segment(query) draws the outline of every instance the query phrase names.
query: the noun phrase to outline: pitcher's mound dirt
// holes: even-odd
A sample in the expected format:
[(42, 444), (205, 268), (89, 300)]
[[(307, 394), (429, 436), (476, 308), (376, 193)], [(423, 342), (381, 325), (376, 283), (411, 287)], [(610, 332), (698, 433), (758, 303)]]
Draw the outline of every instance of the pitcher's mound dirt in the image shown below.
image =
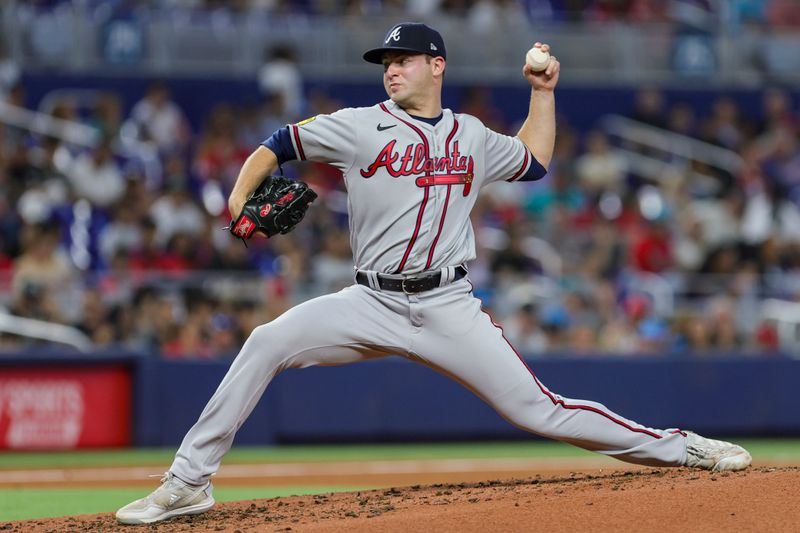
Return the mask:
[(207, 514), (180, 518), (156, 525), (124, 526), (117, 524), (111, 514), (35, 520), (0, 524), (0, 530), (19, 532), (171, 532), (175, 531), (200, 532), (392, 532), (430, 531), (444, 532), (545, 531), (549, 533), (582, 531), (605, 532), (691, 532), (797, 531), (800, 515), (796, 492), (800, 482), (800, 467), (784, 468), (759, 468), (737, 473), (714, 473), (683, 469), (654, 469), (603, 474), (575, 473), (569, 475), (471, 483), (416, 486), (368, 491), (270, 499), (220, 504)]

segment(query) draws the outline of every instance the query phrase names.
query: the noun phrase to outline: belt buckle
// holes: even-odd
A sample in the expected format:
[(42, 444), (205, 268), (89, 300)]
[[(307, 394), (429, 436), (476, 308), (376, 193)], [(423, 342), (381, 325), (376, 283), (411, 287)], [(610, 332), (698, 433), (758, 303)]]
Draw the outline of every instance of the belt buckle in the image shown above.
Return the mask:
[(420, 291), (410, 291), (410, 290), (406, 288), (406, 282), (411, 282), (418, 281), (422, 278), (416, 277), (406, 277), (408, 278), (403, 278), (401, 282), (401, 288), (404, 294), (409, 295), (413, 295)]

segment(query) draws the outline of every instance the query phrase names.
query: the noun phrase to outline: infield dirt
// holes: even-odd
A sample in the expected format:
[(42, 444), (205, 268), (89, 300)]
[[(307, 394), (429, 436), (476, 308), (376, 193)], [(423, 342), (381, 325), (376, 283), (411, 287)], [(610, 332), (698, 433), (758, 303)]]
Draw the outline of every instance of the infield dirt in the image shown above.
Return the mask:
[(715, 473), (683, 469), (643, 469), (599, 474), (575, 472), (564, 475), (539, 475), (527, 478), (403, 487), (367, 491), (269, 499), (219, 504), (209, 513), (192, 517), (182, 517), (162, 524), (141, 526), (122, 526), (116, 523), (111, 513), (0, 524), (0, 530), (18, 532), (174, 532), (348, 532), (504, 532), (545, 531), (549, 533), (582, 531), (603, 532), (721, 532), (799, 531), (800, 507), (793, 504), (800, 481), (800, 467), (760, 467), (737, 473)]

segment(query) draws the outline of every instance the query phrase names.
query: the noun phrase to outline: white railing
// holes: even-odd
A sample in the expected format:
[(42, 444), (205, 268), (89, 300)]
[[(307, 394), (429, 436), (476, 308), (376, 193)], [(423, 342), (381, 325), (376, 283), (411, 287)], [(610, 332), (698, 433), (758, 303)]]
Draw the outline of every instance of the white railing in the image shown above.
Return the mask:
[(669, 179), (677, 173), (689, 173), (690, 177), (718, 181), (716, 177), (693, 170), (691, 163), (694, 161), (703, 163), (711, 168), (722, 170), (727, 173), (735, 175), (741, 170), (743, 163), (741, 156), (736, 152), (698, 139), (646, 124), (618, 115), (606, 115), (601, 121), (602, 128), (615, 143), (617, 152), (625, 157), (632, 171), (649, 179), (659, 182)]
[(98, 132), (95, 128), (76, 122), (55, 118), (47, 114), (30, 110), (0, 101), (0, 122), (41, 135), (51, 136), (80, 147), (93, 147), (97, 145), (98, 139)]
[[(0, 101), (0, 124), (5, 124), (37, 134), (56, 138), (78, 148), (94, 148), (100, 143), (101, 132), (97, 129), (82, 123), (52, 117), (50, 113), (61, 100), (68, 99), (78, 102), (87, 108), (91, 108), (102, 93), (96, 90), (62, 89), (49, 92), (42, 100), (39, 111), (34, 111)], [(133, 130), (126, 122), (121, 129), (119, 137), (115, 139), (111, 147), (115, 155), (125, 158), (138, 160), (149, 183), (159, 183), (162, 170), (162, 166), (156, 146), (152, 143), (138, 139)]]
[(56, 323), (16, 316), (0, 310), (0, 332), (27, 338), (68, 345), (80, 351), (90, 351), (93, 346), (91, 339), (82, 332), (76, 328)]

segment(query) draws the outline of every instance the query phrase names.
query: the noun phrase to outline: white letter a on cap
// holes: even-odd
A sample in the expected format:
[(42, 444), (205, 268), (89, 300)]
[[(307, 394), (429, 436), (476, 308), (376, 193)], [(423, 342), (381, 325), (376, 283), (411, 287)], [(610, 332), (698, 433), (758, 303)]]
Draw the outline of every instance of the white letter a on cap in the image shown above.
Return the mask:
[(388, 43), (390, 40), (394, 40), (395, 42), (399, 41), (400, 37), (400, 32), (401, 28), (400, 27), (396, 27), (389, 35), (384, 43)]

